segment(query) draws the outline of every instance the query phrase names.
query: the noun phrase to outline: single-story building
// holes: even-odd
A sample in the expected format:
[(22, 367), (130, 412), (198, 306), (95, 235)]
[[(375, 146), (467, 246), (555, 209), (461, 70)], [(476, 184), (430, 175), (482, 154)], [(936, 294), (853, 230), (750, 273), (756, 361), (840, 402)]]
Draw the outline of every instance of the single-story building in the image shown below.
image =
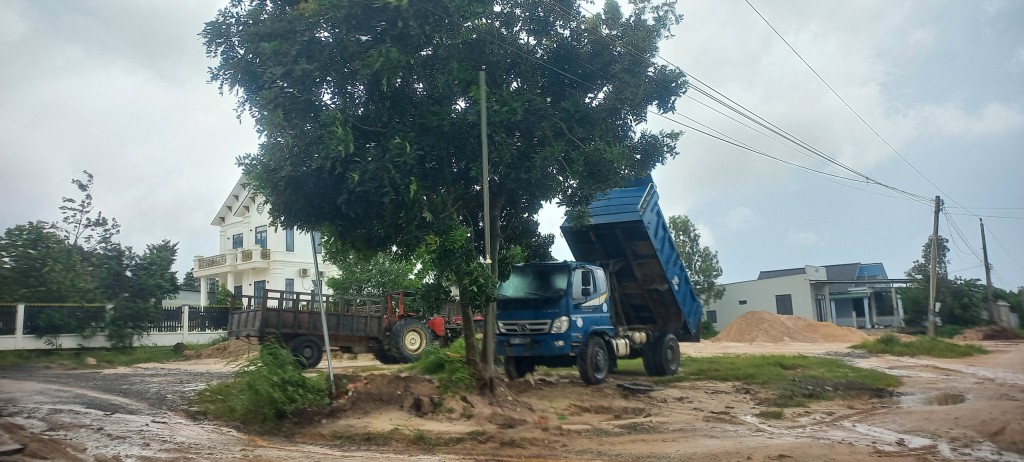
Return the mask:
[(882, 263), (849, 263), (836, 265), (814, 266), (808, 265), (803, 267), (760, 272), (756, 280), (724, 284), (725, 292), (724, 297), (705, 308), (705, 317), (720, 330), (747, 311), (766, 311), (784, 315), (800, 316), (817, 321), (834, 323), (841, 326), (862, 328), (891, 327), (901, 326), (903, 314), (901, 302), (895, 288), (911, 282), (906, 279), (889, 279)]

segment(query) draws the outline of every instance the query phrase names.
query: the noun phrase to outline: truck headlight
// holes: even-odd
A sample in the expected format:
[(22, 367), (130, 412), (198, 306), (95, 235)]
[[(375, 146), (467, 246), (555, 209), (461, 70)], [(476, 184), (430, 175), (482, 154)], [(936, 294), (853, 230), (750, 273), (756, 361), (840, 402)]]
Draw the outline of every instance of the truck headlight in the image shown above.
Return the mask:
[(562, 316), (553, 320), (550, 332), (557, 334), (563, 333), (567, 331), (570, 325), (570, 318), (566, 316)]

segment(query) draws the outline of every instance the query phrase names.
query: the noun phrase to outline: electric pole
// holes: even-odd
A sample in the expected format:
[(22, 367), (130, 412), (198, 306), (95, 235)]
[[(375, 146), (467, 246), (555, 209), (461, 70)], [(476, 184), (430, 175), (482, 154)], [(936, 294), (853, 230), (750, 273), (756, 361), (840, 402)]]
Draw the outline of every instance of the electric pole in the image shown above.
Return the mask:
[(993, 296), (993, 289), (991, 279), (991, 272), (987, 252), (985, 229), (982, 218), (979, 218), (981, 233), (983, 257), (983, 263), (985, 268), (987, 301), (986, 306), (989, 319), (996, 322)]
[(937, 257), (939, 216), (941, 207), (941, 201), (940, 196), (935, 196), (934, 210), (933, 231), (931, 238), (930, 271), (929, 292), (929, 303), (927, 309), (927, 335), (930, 337), (935, 337), (935, 313), (936, 295), (937, 273)]
[[(485, 261), (495, 276), (497, 275), (497, 255), (491, 255), (491, 227), (490, 218), (491, 214), (489, 192), (489, 157), (487, 127), (486, 96), (486, 70), (479, 70), (479, 78), (481, 105), (481, 132), (482, 160), (483, 219), (484, 223)], [(482, 350), (487, 371), (488, 380), (493, 375), (494, 366), (496, 311), (495, 301), (488, 304), (484, 320), (484, 340)]]

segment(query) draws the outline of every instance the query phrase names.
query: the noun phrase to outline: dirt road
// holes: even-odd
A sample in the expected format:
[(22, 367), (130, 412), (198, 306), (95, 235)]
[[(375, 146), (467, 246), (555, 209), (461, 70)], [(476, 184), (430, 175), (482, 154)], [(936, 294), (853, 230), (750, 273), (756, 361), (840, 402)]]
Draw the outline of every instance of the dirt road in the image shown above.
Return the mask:
[[(873, 356), (848, 350), (845, 345), (704, 343), (684, 346), (686, 355), (770, 353), (825, 354), (901, 376), (905, 383), (898, 398), (821, 403), (806, 409), (787, 409), (783, 419), (767, 420), (756, 416), (761, 409), (756, 391), (738, 384), (703, 382), (680, 384), (643, 395), (624, 391), (616, 385), (632, 378), (624, 376), (598, 387), (585, 387), (573, 375), (510, 383), (508, 402), (498, 410), (477, 402), (447, 402), (445, 411), (417, 417), (394, 401), (374, 396), (357, 409), (316, 424), (289, 441), (247, 436), (221, 426), (188, 418), (187, 399), (205, 384), (227, 377), (226, 366), (210, 360), (86, 372), (26, 369), (0, 371), (0, 429), (12, 434), (12, 423), (28, 430), (19, 435), (29, 448), (51, 448), (50, 456), (27, 453), (7, 460), (49, 459), (54, 460), (283, 460), (297, 457), (313, 460), (596, 460), (621, 461), (724, 460), (892, 461), (967, 460), (1024, 461), (1024, 343), (982, 342), (993, 354), (957, 360)], [(473, 436), (453, 447), (338, 445), (339, 435), (382, 434), (397, 428), (440, 440), (446, 436)], [(357, 373), (368, 361), (342, 361), (341, 369)], [(69, 455), (57, 454), (55, 447), (62, 447)]]

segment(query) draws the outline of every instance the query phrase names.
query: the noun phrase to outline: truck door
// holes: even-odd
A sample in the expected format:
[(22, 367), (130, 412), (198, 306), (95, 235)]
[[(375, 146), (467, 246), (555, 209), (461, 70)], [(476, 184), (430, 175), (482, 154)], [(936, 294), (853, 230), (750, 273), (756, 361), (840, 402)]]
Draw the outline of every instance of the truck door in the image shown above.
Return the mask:
[(590, 267), (578, 267), (573, 271), (572, 288), (573, 305), (575, 310), (580, 310), (581, 313), (607, 313), (607, 282), (602, 269)]

